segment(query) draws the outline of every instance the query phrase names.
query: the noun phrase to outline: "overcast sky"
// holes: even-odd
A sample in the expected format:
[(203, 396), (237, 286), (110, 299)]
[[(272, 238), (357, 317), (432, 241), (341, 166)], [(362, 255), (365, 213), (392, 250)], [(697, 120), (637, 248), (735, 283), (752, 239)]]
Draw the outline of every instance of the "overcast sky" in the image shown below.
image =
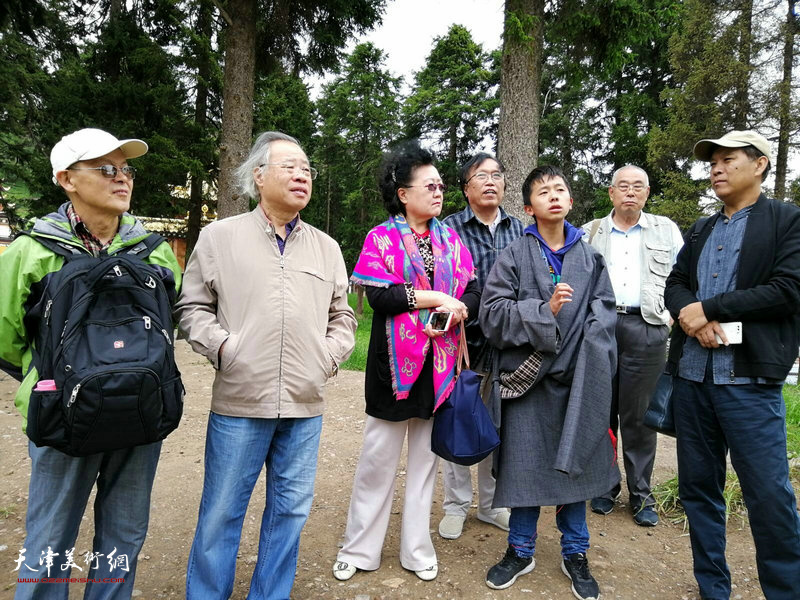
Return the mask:
[[(406, 87), (413, 82), (413, 73), (422, 69), (426, 58), (432, 50), (434, 38), (446, 35), (451, 25), (460, 24), (467, 28), (476, 42), (481, 44), (486, 52), (500, 47), (502, 34), (504, 0), (394, 0), (389, 2), (384, 13), (382, 25), (350, 44), (347, 49), (348, 54), (357, 43), (369, 41), (386, 53), (385, 65), (394, 76), (403, 76)], [(320, 81), (311, 81), (312, 95), (315, 99), (320, 92)]]

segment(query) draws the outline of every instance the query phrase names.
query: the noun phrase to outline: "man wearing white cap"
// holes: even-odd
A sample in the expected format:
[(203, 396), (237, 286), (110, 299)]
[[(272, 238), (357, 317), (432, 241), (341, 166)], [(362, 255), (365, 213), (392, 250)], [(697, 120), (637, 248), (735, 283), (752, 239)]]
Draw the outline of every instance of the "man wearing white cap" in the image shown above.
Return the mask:
[[(68, 584), (60, 581), (71, 576), (88, 579), (83, 599), (90, 600), (131, 598), (138, 555), (144, 541), (148, 525), (150, 496), (162, 442), (77, 457), (70, 456), (50, 446), (37, 447), (30, 441), (31, 475), (26, 521), (27, 535), (17, 563), (19, 581), (16, 587), (15, 600), (67, 598)], [(136, 170), (126, 162), (147, 152), (147, 143), (137, 139), (120, 140), (100, 129), (82, 129), (62, 138), (51, 150), (53, 181), (65, 190), (68, 200), (57, 211), (37, 220), (29, 234), (17, 238), (0, 257), (0, 367), (21, 380), (15, 401), (26, 429), (31, 391), (38, 379), (37, 369), (32, 364), (31, 342), (37, 337), (25, 319), (27, 311), (37, 302), (51, 277), (65, 265), (65, 259), (36, 239), (49, 239), (79, 255), (98, 256), (116, 254), (142, 242), (149, 235), (140, 222), (128, 213)], [(180, 286), (181, 270), (167, 242), (160, 242), (146, 259), (168, 283)], [(85, 508), (95, 482), (98, 486), (94, 505), (95, 531), (91, 552), (81, 556), (74, 547)]]
[(800, 341), (800, 208), (765, 197), (760, 188), (771, 164), (769, 142), (753, 131), (733, 131), (718, 139), (703, 139), (694, 146), (695, 157), (710, 164), (711, 187), (724, 205), (717, 214), (699, 219), (685, 235), (685, 245), (666, 284), (665, 303), (680, 327), (674, 327), (667, 366), (674, 377), (673, 404), (678, 444), (679, 494), (689, 521), (695, 573), (702, 599), (729, 599), (732, 579), (725, 558), (726, 505), (723, 496), (728, 450), (740, 483), (755, 544), (760, 585), (767, 600), (800, 599), (800, 519), (789, 475), (786, 448), (785, 406), (781, 394), (783, 381), (796, 358)]

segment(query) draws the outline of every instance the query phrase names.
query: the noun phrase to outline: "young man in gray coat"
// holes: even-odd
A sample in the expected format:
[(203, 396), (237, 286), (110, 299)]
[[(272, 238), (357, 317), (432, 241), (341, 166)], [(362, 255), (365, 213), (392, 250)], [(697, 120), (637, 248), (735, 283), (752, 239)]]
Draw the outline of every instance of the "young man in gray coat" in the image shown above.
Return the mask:
[(591, 574), (586, 554), (589, 544), (585, 501), (611, 488), (620, 480), (608, 427), (612, 381), (616, 360), (614, 295), (603, 258), (582, 240), (583, 231), (565, 221), (572, 204), (571, 191), (560, 169), (545, 166), (534, 169), (522, 185), (525, 209), (537, 222), (525, 229), (525, 235), (508, 246), (491, 270), (483, 292), (479, 321), (487, 338), (499, 352), (495, 365), (500, 384), (494, 392), (492, 412), (500, 426), (501, 445), (499, 450), (495, 505), (511, 508), (508, 548), (502, 560), (488, 571), (486, 584), (493, 589), (506, 589), (521, 575), (532, 571), (540, 506), (556, 506), (556, 523), (562, 534), (562, 570), (571, 581), (573, 594), (583, 600), (599, 598), (599, 586)]

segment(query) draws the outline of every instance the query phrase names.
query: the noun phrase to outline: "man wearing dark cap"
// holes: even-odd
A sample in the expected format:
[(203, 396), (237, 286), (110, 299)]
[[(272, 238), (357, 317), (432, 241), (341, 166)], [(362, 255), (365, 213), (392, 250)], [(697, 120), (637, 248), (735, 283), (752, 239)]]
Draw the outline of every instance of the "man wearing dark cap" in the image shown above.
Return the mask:
[(800, 341), (800, 208), (768, 198), (760, 190), (771, 163), (769, 142), (753, 131), (732, 131), (719, 139), (703, 139), (694, 146), (695, 157), (710, 164), (710, 184), (724, 206), (717, 214), (699, 219), (685, 235), (685, 245), (666, 284), (665, 303), (679, 326), (673, 328), (668, 367), (674, 378), (673, 400), (678, 444), (679, 494), (689, 521), (695, 573), (702, 599), (729, 599), (732, 581), (725, 559), (726, 504), (723, 498), (728, 450), (740, 482), (756, 548), (756, 559), (761, 587), (767, 600), (800, 599), (800, 519), (789, 475), (786, 448), (785, 406), (781, 394), (783, 381), (796, 358)]
[[(161, 447), (160, 442), (75, 457), (49, 446), (38, 447), (29, 441), (31, 472), (26, 521), (27, 538), (17, 560), (15, 600), (68, 598), (68, 578), (87, 578), (83, 600), (128, 599), (132, 596), (138, 555), (147, 533), (151, 492)], [(36, 304), (51, 277), (64, 266), (64, 258), (36, 240), (47, 238), (79, 255), (96, 256), (116, 254), (141, 243), (149, 235), (140, 222), (128, 213), (136, 170), (127, 161), (147, 153), (148, 145), (139, 139), (120, 140), (100, 129), (82, 129), (62, 138), (51, 150), (53, 181), (63, 189), (69, 199), (56, 211), (36, 220), (30, 233), (16, 239), (0, 257), (0, 367), (22, 381), (14, 401), (26, 429), (30, 394), (35, 385), (44, 383), (32, 362), (32, 344), (38, 332), (30, 330), (25, 311)], [(180, 286), (181, 270), (167, 242), (160, 243), (145, 259), (169, 285)], [(95, 533), (91, 550), (82, 554), (74, 546), (90, 494), (96, 483), (97, 492), (94, 502)]]

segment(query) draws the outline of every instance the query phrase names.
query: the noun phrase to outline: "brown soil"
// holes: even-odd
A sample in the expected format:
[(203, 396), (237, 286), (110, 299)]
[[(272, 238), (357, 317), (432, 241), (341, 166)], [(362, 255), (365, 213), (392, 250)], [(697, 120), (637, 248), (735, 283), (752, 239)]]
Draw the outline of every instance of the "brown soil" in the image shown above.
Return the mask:
[[(431, 525), (440, 567), (438, 579), (425, 583), (399, 565), (399, 533), (405, 458), (401, 459), (394, 505), (380, 570), (358, 573), (348, 582), (337, 582), (330, 573), (344, 529), (353, 476), (360, 448), (363, 423), (363, 373), (343, 372), (329, 385), (314, 503), (302, 539), (293, 599), (435, 599), (516, 598), (566, 600), (572, 598), (568, 581), (559, 568), (559, 538), (552, 509), (543, 509), (534, 571), (503, 592), (492, 591), (483, 583), (486, 572), (502, 555), (506, 546), (505, 532), (476, 520), (473, 509), (459, 540), (444, 540), (436, 533), (442, 514), (441, 478), (437, 483)], [(187, 555), (193, 536), (202, 486), (204, 441), (213, 371), (209, 364), (182, 342), (178, 344), (178, 359), (187, 389), (187, 402), (182, 425), (164, 443), (154, 490), (149, 534), (140, 559), (134, 598), (183, 598)], [(691, 570), (690, 544), (682, 526), (664, 521), (654, 529), (636, 527), (626, 506), (619, 504), (609, 517), (588, 514), (592, 548), (588, 557), (605, 599), (696, 599), (698, 594)], [(13, 405), (16, 382), (0, 374), (0, 477), (0, 599), (12, 599), (16, 579), (15, 562), (24, 540), (24, 525), (30, 464), (19, 415)], [(735, 587), (732, 598), (761, 599), (755, 566), (753, 542), (746, 522), (734, 516), (728, 526), (728, 557)], [(232, 599), (245, 599), (256, 557), (260, 516), (264, 506), (265, 488), (263, 474), (253, 494), (244, 527)], [(675, 475), (674, 441), (661, 437), (654, 481), (661, 482)], [(91, 500), (76, 547), (75, 557), (90, 549), (92, 518)], [(73, 584), (70, 598), (82, 598), (82, 584)]]

